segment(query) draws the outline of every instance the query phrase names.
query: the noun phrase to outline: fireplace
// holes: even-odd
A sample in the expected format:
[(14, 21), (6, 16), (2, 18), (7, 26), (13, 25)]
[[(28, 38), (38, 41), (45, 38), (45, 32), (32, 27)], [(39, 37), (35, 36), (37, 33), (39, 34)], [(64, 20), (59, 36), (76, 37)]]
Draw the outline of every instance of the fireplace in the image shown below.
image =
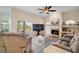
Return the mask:
[(51, 30), (51, 34), (59, 35), (59, 30)]

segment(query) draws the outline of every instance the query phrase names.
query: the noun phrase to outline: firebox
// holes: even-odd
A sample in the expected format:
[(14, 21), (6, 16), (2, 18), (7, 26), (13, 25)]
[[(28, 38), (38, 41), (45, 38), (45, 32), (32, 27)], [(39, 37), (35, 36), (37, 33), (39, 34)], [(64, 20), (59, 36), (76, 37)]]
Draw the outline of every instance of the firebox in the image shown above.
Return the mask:
[(59, 35), (59, 30), (51, 30), (51, 34)]

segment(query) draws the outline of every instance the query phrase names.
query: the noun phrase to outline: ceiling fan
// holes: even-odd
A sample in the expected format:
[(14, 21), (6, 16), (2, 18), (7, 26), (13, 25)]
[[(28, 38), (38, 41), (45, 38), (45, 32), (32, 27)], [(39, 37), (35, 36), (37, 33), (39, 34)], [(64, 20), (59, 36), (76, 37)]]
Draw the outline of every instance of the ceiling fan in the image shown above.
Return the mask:
[(49, 12), (56, 12), (56, 10), (54, 9), (50, 9), (53, 7), (51, 6), (47, 6), (42, 9), (37, 9), (43, 11), (39, 13), (44, 13), (49, 14)]

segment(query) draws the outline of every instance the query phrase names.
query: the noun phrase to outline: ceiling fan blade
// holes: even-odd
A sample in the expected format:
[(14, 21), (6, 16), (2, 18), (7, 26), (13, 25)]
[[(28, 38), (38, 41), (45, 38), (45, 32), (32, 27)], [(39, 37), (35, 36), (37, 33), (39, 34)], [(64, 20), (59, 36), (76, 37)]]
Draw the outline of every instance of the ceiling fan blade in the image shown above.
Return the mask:
[(37, 9), (40, 10), (44, 10), (42, 9)]
[(43, 10), (45, 10), (49, 7), (45, 7), (45, 9)]
[(56, 10), (49, 10), (49, 12), (56, 12)]
[(40, 14), (42, 13), (44, 12), (40, 12)]
[(52, 6), (49, 6), (48, 9), (52, 8)]

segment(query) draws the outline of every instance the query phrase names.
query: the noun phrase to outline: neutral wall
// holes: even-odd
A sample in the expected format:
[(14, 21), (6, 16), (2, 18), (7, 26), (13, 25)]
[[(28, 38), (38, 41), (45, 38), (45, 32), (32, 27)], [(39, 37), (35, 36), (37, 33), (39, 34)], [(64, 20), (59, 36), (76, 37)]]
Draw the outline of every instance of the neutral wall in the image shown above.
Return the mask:
[(62, 14), (63, 18), (63, 22), (64, 21), (71, 19), (78, 21), (79, 21), (79, 10), (73, 10), (71, 11), (63, 12), (63, 16)]
[(50, 23), (50, 16), (43, 18), (44, 20), (44, 24), (48, 23), (49, 21)]
[(43, 24), (43, 19), (42, 18), (37, 16), (37, 15), (32, 14), (24, 11), (13, 8), (12, 9), (12, 32), (17, 32), (17, 21), (23, 20), (24, 21), (31, 22), (33, 24)]
[[(77, 9), (78, 10), (66, 11), (68, 12), (63, 12), (63, 16), (62, 14), (63, 18), (63, 22), (66, 22), (68, 20), (72, 20), (70, 19), (77, 21), (75, 22), (79, 22), (79, 10)], [(72, 28), (68, 28), (68, 30), (73, 29), (71, 30), (78, 31), (79, 31), (79, 27), (70, 27)]]

